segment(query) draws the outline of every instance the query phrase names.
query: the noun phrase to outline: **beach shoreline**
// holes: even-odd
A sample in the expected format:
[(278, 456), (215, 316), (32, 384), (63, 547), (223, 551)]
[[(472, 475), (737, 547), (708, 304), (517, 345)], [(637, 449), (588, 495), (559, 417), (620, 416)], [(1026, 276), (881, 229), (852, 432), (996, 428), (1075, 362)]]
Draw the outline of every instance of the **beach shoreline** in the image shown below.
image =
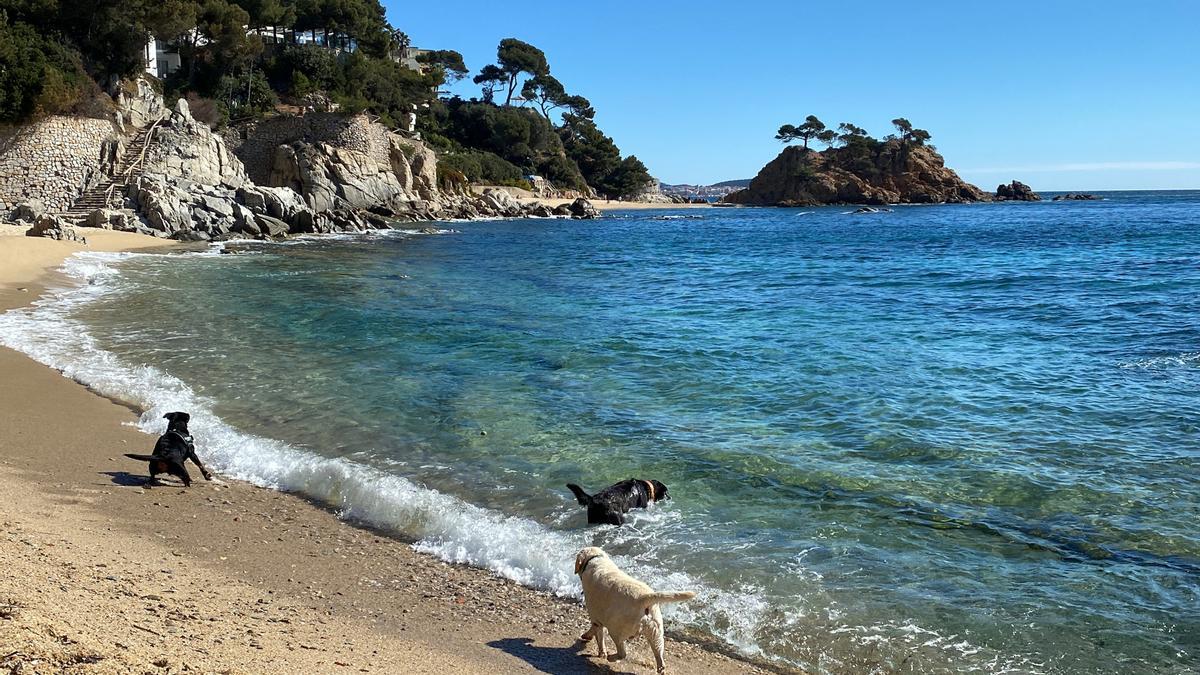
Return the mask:
[[(630, 644), (630, 661), (604, 664), (575, 639), (586, 626), (585, 610), (576, 602), (529, 589), (483, 570), (448, 563), (414, 550), (403, 540), (348, 523), (310, 499), (230, 480), (179, 487), (142, 488), (141, 467), (120, 455), (148, 451), (154, 439), (135, 428), (135, 413), (17, 352), (0, 347), (0, 542), (0, 566), (13, 571), (0, 579), (0, 666), (22, 666), (41, 673), (86, 664), (86, 672), (380, 672), (654, 672), (649, 650), (640, 640)], [(126, 251), (175, 246), (175, 242), (119, 232), (83, 229), (90, 246), (19, 236), (0, 236), (0, 312), (27, 305), (60, 281), (52, 271), (77, 251)], [(673, 639), (667, 648), (668, 668), (677, 672), (746, 672), (755, 666), (697, 644)]]

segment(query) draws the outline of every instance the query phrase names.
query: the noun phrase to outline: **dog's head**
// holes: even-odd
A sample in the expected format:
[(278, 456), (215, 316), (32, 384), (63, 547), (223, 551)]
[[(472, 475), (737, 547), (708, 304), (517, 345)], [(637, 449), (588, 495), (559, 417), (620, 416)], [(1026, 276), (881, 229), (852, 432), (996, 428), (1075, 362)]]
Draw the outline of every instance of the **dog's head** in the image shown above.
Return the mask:
[(190, 414), (183, 412), (170, 412), (164, 415), (164, 419), (168, 419), (168, 431), (179, 431), (186, 434), (188, 430), (187, 426), (190, 419)]
[(661, 482), (656, 480), (651, 480), (650, 482), (654, 488), (654, 501), (663, 501), (671, 499), (669, 495), (667, 486)]
[(576, 557), (574, 572), (577, 575), (581, 575), (587, 566), (589, 562), (596, 558), (607, 558), (607, 554), (599, 547), (586, 547), (579, 552)]

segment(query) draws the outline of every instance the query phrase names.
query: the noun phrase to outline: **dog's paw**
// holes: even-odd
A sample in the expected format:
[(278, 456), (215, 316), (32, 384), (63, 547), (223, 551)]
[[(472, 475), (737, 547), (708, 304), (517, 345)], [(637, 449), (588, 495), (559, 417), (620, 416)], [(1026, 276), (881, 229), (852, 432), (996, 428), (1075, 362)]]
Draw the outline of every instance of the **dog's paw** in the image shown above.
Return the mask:
[(620, 660), (623, 658), (619, 655), (617, 654), (613, 654), (606, 657), (608, 662), (615, 662)]
[(579, 635), (579, 640), (583, 642), (588, 642), (592, 639), (592, 635), (588, 632), (584, 632), (586, 633)]

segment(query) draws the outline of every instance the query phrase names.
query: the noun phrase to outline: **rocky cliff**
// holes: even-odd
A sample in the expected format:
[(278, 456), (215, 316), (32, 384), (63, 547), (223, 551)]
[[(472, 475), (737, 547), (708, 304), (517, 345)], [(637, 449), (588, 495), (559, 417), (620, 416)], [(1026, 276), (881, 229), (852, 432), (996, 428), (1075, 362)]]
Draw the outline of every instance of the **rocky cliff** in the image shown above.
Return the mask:
[[(318, 141), (307, 132), (290, 142), (267, 147), (250, 145), (258, 150), (250, 155), (261, 179), (257, 183), (225, 139), (191, 116), (187, 101), (179, 100), (175, 108), (144, 129), (145, 146), (110, 183), (121, 186), (126, 194), (106, 192), (103, 208), (74, 215), (88, 226), (135, 231), (184, 240), (218, 240), (242, 237), (270, 238), (293, 234), (389, 228), (390, 223), (490, 217), (558, 217), (591, 218), (599, 215), (586, 201), (557, 209), (520, 203), (506, 195), (480, 194), (439, 185), (436, 154), (421, 142), (399, 136), (359, 115), (326, 120), (324, 126), (337, 129), (337, 134)], [(7, 217), (41, 225), (29, 229), (32, 236), (74, 237), (71, 214), (46, 214), (42, 205), (31, 203), (13, 210)], [(314, 122), (283, 119), (271, 127), (310, 129)]]
[(874, 144), (834, 148), (821, 152), (794, 146), (788, 147), (762, 169), (747, 188), (728, 194), (722, 201), (738, 204), (770, 206), (801, 206), (827, 204), (957, 203), (990, 201), (991, 196), (963, 180), (952, 170), (945, 166), (943, 158), (931, 147), (902, 142), (894, 139)]

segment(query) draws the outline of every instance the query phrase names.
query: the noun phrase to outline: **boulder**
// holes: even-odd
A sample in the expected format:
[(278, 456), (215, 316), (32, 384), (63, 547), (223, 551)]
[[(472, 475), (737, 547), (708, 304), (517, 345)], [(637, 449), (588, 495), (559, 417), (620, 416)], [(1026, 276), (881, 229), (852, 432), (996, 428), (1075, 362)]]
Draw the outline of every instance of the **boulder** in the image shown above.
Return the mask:
[(37, 219), (32, 227), (26, 231), (26, 236), (37, 237), (43, 237), (63, 241), (73, 241), (87, 245), (86, 238), (79, 234), (74, 226), (69, 222), (57, 216), (49, 214), (44, 214)]
[(144, 230), (134, 213), (128, 210), (96, 209), (89, 214), (83, 224), (87, 227), (130, 232)]
[(42, 202), (38, 200), (28, 200), (17, 204), (10, 214), (10, 220), (15, 221), (20, 221), (35, 222), (47, 211)]
[(586, 198), (580, 197), (570, 204), (568, 207), (571, 217), (577, 219), (594, 219), (600, 217), (600, 212)]
[(995, 197), (996, 201), (1039, 201), (1042, 199), (1027, 185), (1014, 179), (1009, 185), (1001, 184), (997, 188)]
[(253, 222), (260, 235), (272, 238), (282, 237), (286, 235), (290, 232), (291, 226), (285, 221), (266, 215), (254, 214)]

